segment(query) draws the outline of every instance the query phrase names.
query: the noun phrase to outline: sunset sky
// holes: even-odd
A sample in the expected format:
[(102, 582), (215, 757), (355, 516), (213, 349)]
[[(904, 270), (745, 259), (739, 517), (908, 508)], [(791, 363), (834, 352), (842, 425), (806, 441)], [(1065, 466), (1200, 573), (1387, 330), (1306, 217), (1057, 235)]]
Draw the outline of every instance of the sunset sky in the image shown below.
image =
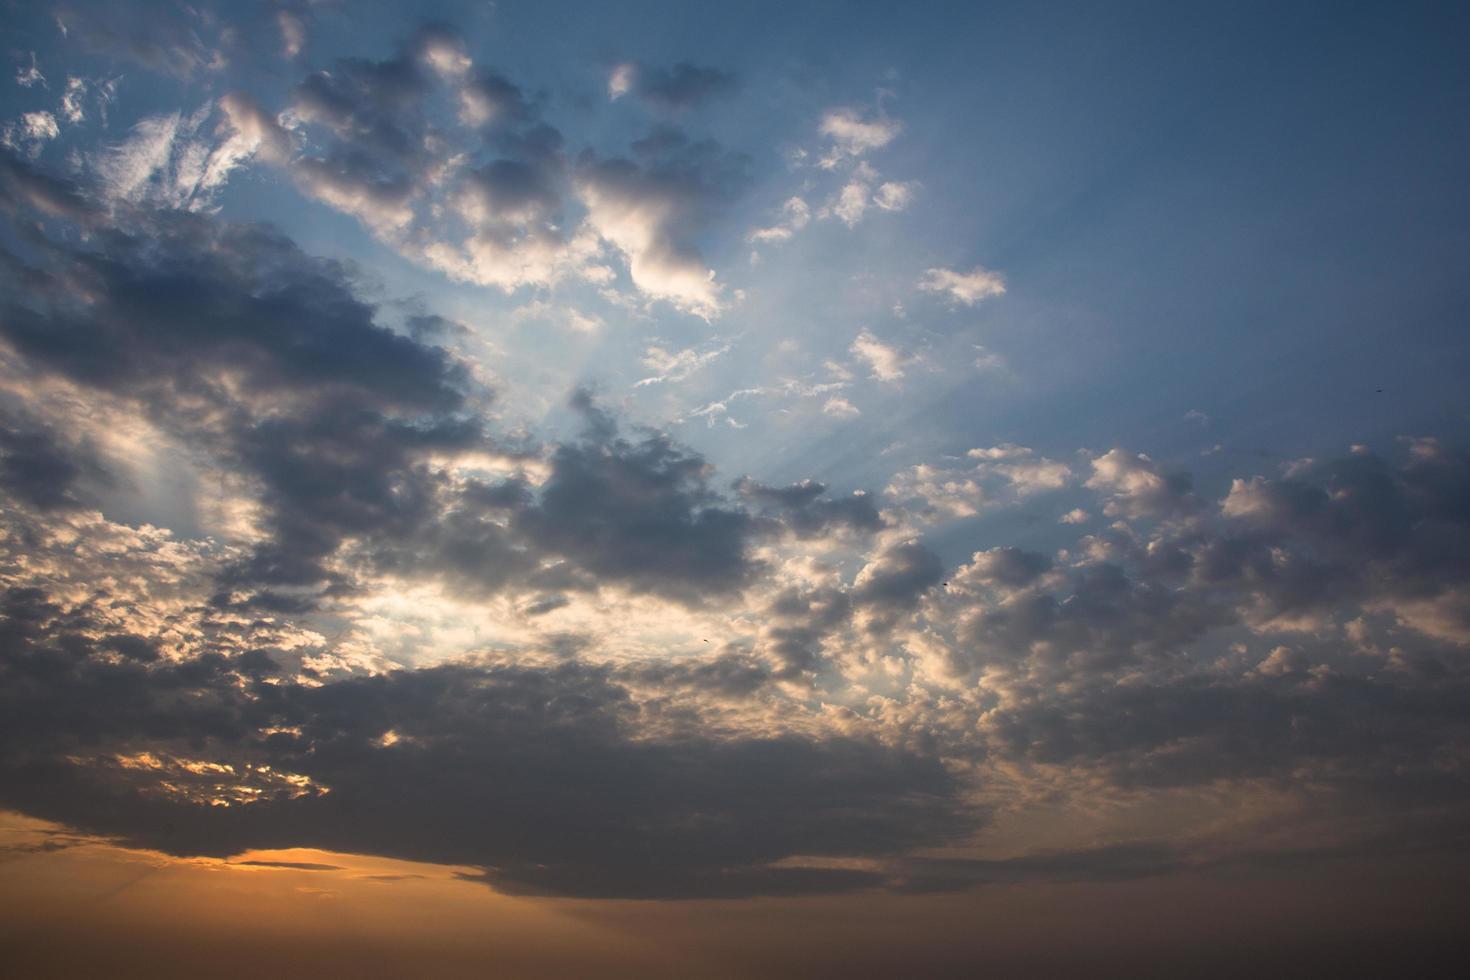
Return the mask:
[(1458, 951), (1470, 861), (1470, 7), (1453, 3), (679, 3), (0, 0), (0, 959), (15, 977), (713, 977), (1429, 975)]

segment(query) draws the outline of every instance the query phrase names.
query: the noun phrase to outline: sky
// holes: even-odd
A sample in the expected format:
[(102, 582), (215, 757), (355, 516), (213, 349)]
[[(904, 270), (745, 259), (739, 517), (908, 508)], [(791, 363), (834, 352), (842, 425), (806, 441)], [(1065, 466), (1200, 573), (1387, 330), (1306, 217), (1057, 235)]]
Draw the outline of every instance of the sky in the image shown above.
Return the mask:
[(1453, 952), (1470, 850), (1470, 183), (1470, 13), (1460, 4), (275, 2), (3, 2), (0, 89), (0, 909), (0, 938), (29, 976), (312, 976), (349, 967), (360, 976), (1236, 976), (1288, 961), (1304, 976), (1430, 972)]

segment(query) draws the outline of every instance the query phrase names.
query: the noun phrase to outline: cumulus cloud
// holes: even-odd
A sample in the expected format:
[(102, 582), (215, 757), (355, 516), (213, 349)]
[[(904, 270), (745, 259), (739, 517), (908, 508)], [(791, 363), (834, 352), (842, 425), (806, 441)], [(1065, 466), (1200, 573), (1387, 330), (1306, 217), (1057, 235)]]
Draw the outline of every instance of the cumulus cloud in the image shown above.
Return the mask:
[(710, 140), (692, 141), (680, 129), (659, 128), (633, 145), (633, 158), (587, 159), (579, 168), (575, 180), (591, 226), (626, 257), (631, 280), (644, 293), (708, 320), (723, 310), (722, 288), (692, 242), (693, 234), (711, 210), (727, 200), (745, 181), (745, 161)]
[(836, 217), (850, 228), (860, 223), (870, 208), (875, 206), (884, 211), (893, 212), (905, 210), (912, 201), (918, 187), (917, 182), (882, 182), (874, 192), (874, 186), (881, 178), (868, 163), (860, 161), (852, 169), (845, 183), (818, 215), (822, 218)]
[(751, 231), (748, 236), (748, 240), (755, 243), (767, 244), (787, 241), (808, 224), (811, 217), (811, 209), (801, 197), (793, 197), (788, 199), (782, 207), (780, 220), (772, 225)]
[(896, 138), (902, 130), (902, 124), (897, 120), (882, 116), (865, 116), (855, 108), (843, 107), (830, 110), (822, 116), (818, 131), (832, 143), (831, 150), (822, 160), (820, 165), (825, 169), (832, 169), (846, 157), (859, 157), (886, 146)]
[(46, 79), (38, 67), (35, 52), (28, 52), (29, 64), (17, 67), (15, 75), (15, 84), (28, 89), (39, 84), (43, 88), (47, 87)]
[(893, 477), (887, 492), (898, 500), (916, 508), (920, 515), (933, 519), (956, 519), (974, 516), (989, 508), (1025, 499), (1033, 495), (1062, 488), (1071, 481), (1073, 474), (1068, 464), (1037, 455), (1030, 448), (1004, 444), (1000, 446), (975, 448), (968, 452), (968, 457), (977, 461), (969, 466), (919, 464), (901, 471)]
[(598, 233), (626, 256), (631, 280), (643, 292), (707, 319), (717, 315), (721, 308), (721, 288), (695, 248), (677, 237), (686, 202), (678, 191), (649, 176), (629, 161), (610, 161), (587, 168), (581, 175), (579, 189), (588, 209), (588, 220)]
[(638, 68), (636, 64), (629, 62), (624, 62), (615, 66), (608, 78), (608, 89), (609, 99), (614, 101), (629, 93), (633, 88), (637, 75)]
[(0, 132), (0, 143), (12, 150), (34, 159), (39, 156), (46, 143), (58, 137), (60, 132), (56, 119), (51, 113), (44, 111), (37, 111), (23, 114), (18, 120), (6, 124)]
[(881, 341), (868, 330), (862, 330), (850, 345), (850, 352), (866, 363), (873, 377), (880, 381), (892, 383), (900, 380), (904, 377), (905, 367), (909, 360), (896, 348)]
[(885, 211), (901, 211), (906, 209), (912, 201), (918, 186), (914, 181), (904, 182), (886, 181), (879, 186), (873, 200), (874, 204)]
[(943, 268), (932, 268), (926, 271), (918, 285), (922, 291), (944, 294), (953, 302), (972, 307), (986, 298), (1002, 295), (1006, 292), (1004, 279), (1000, 274), (977, 266), (967, 274)]
[[(666, 127), (633, 144), (631, 157), (565, 159), (562, 134), (542, 120), (535, 104), (510, 79), (472, 62), (460, 37), (445, 29), (427, 27), (405, 42), (395, 57), (382, 61), (346, 59), (300, 83), (282, 120), (302, 146), (286, 166), (303, 192), (354, 216), (403, 253), (460, 280), (511, 290), (574, 278), (607, 285), (615, 274), (603, 255), (607, 245), (624, 257), (633, 286), (646, 295), (708, 319), (723, 309), (722, 289), (692, 240), (708, 213), (733, 192), (741, 164), (710, 141), (694, 142)], [(710, 81), (701, 71), (641, 72), (640, 94), (674, 104), (697, 98)], [(475, 135), (444, 126), (431, 108), (447, 100), (454, 106), (452, 119)]]
[(1104, 508), (1104, 513), (1113, 516), (1169, 518), (1187, 515), (1199, 505), (1192, 491), (1192, 480), (1184, 473), (1164, 474), (1149, 456), (1120, 449), (1114, 449), (1092, 461), (1092, 474), (1085, 483), (1090, 489), (1111, 491), (1111, 496)]

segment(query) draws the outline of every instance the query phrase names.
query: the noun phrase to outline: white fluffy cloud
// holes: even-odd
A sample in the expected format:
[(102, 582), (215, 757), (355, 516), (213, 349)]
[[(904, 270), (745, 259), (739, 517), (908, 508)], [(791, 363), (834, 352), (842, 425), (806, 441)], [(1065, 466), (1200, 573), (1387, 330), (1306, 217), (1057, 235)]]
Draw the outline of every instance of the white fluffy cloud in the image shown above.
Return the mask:
[(811, 209), (802, 198), (793, 196), (786, 201), (782, 208), (780, 220), (772, 225), (756, 229), (749, 233), (748, 240), (754, 243), (770, 244), (787, 241), (808, 224), (811, 217)]
[(849, 350), (868, 365), (872, 375), (875, 379), (885, 382), (895, 382), (902, 379), (907, 358), (895, 347), (885, 344), (867, 330), (863, 330), (854, 340)]
[(832, 150), (820, 164), (827, 169), (834, 167), (845, 157), (857, 157), (888, 145), (902, 131), (902, 124), (897, 120), (882, 116), (864, 118), (856, 109), (844, 107), (828, 111), (823, 117), (818, 131), (832, 141)]
[(636, 81), (637, 75), (637, 67), (634, 63), (625, 62), (616, 66), (610, 74), (608, 81), (608, 95), (610, 100), (615, 101), (631, 91)]
[(944, 519), (971, 517), (999, 504), (1020, 501), (1040, 493), (1061, 489), (1073, 480), (1073, 473), (1067, 464), (1038, 455), (1030, 448), (1008, 444), (971, 449), (966, 456), (977, 462), (968, 467), (942, 464), (920, 464), (896, 473), (886, 492), (899, 501), (916, 505), (921, 516)]
[(1005, 280), (1001, 274), (977, 266), (967, 274), (943, 268), (931, 268), (926, 271), (918, 286), (922, 291), (944, 294), (953, 302), (972, 307), (986, 298), (1002, 295), (1006, 292)]
[(587, 210), (587, 219), (599, 236), (612, 244), (626, 257), (630, 278), (641, 291), (685, 311), (709, 319), (720, 314), (722, 286), (715, 281), (715, 274), (695, 251), (677, 242), (675, 228), (682, 217), (679, 199), (652, 183), (641, 181), (615, 170), (585, 174), (578, 183), (578, 190)]

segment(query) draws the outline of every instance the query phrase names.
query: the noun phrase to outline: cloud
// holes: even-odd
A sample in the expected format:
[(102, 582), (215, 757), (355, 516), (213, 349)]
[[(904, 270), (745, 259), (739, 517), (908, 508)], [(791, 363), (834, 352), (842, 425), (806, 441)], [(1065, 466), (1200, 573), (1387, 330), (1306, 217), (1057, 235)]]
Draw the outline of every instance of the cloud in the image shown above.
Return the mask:
[(66, 219), (85, 229), (99, 224), (102, 215), (86, 194), (72, 182), (60, 179), (37, 169), (13, 153), (0, 151), (0, 209), (13, 221), (31, 213)]
[[(415, 464), (422, 454), (478, 443), (476, 425), (454, 415), (463, 405), (464, 374), (442, 349), (417, 344), (374, 323), (374, 310), (353, 296), (352, 282), (338, 265), (309, 258), (268, 229), (213, 224), (183, 213), (147, 216), (131, 233), (117, 229), (88, 248), (51, 244), (25, 290), (12, 294), (0, 333), (38, 369), (129, 399), (163, 428), (210, 446), (223, 464), (244, 469), (260, 482), (271, 535), (239, 573), (251, 579), (308, 583), (329, 577), (321, 564), (347, 536), (411, 523), (424, 507), (435, 477)], [(78, 302), (68, 283), (87, 282), (88, 302)], [(289, 411), (255, 417), (261, 406), (272, 401)]]
[(871, 534), (883, 529), (885, 525), (869, 494), (860, 491), (838, 499), (823, 499), (827, 489), (823, 484), (810, 480), (784, 487), (770, 487), (746, 477), (736, 482), (735, 487), (741, 498), (778, 510), (785, 524), (801, 538), (811, 539), (835, 532), (852, 532)]
[(811, 217), (811, 211), (806, 202), (799, 197), (793, 197), (788, 199), (782, 207), (781, 218), (776, 224), (751, 231), (748, 236), (748, 240), (754, 243), (775, 243), (787, 241), (808, 224)]
[(609, 99), (615, 101), (630, 92), (657, 109), (673, 112), (683, 112), (697, 107), (712, 99), (732, 92), (736, 87), (736, 77), (730, 73), (684, 61), (667, 68), (654, 68), (629, 62), (618, 64), (609, 76), (608, 87)]
[(0, 410), (0, 488), (22, 501), (37, 508), (77, 507), (92, 496), (87, 489), (109, 484), (112, 477), (96, 450), (84, 441), (75, 442), (66, 439), (46, 424), (22, 417), (8, 417)]
[(832, 142), (832, 150), (819, 164), (826, 169), (831, 169), (845, 157), (859, 157), (888, 145), (902, 130), (902, 124), (897, 120), (882, 116), (865, 118), (858, 110), (848, 107), (831, 109), (822, 117), (818, 131)]
[(298, 12), (282, 8), (276, 12), (276, 23), (280, 33), (282, 57), (289, 61), (298, 58), (305, 49), (307, 42), (307, 29), (305, 21)]
[(729, 198), (745, 181), (745, 159), (728, 153), (713, 140), (692, 141), (681, 131), (666, 127), (654, 131), (633, 145), (635, 158), (585, 159), (577, 171), (576, 184), (591, 226), (627, 258), (631, 280), (643, 293), (708, 320), (723, 310), (722, 288), (690, 239), (711, 211)]
[[(639, 737), (630, 692), (605, 671), (571, 664), (548, 668), (455, 664), (315, 685), (244, 675), (239, 657), (209, 655), (191, 664), (110, 662), (84, 640), (72, 656), (46, 644), (67, 612), (41, 594), (12, 592), (4, 598), (0, 751), (4, 805), (172, 854), (227, 856), (258, 847), (301, 846), (482, 867), (479, 879), (507, 892), (626, 898), (724, 897), (843, 890), (875, 884), (873, 875), (786, 869), (776, 864), (789, 855), (883, 853), (946, 840), (965, 823), (953, 779), (933, 761), (862, 739)], [(96, 753), (98, 739), (127, 748), (126, 754)], [(61, 667), (63, 657), (71, 666), (45, 682), (36, 669)], [(187, 757), (171, 748), (193, 744)]]
[(630, 61), (616, 65), (610, 74), (608, 82), (608, 89), (609, 99), (614, 101), (631, 92), (637, 78), (638, 66)]
[(947, 294), (952, 301), (970, 307), (989, 297), (1003, 295), (1006, 291), (1004, 278), (998, 273), (978, 267), (967, 273), (962, 273), (942, 268), (932, 268), (927, 270), (918, 285), (922, 291)]
[(72, 125), (79, 125), (88, 119), (88, 102), (90, 101), (98, 119), (106, 126), (108, 109), (116, 97), (120, 76), (107, 79), (90, 79), (69, 75), (59, 108), (62, 119)]
[(1092, 474), (1085, 483), (1091, 489), (1112, 491), (1112, 495), (1103, 509), (1108, 516), (1149, 517), (1163, 518), (1185, 516), (1197, 508), (1198, 502), (1192, 492), (1192, 484), (1188, 475), (1182, 473), (1165, 475), (1148, 455), (1114, 449), (1092, 461)]
[(854, 598), (857, 602), (895, 611), (913, 608), (925, 591), (939, 583), (943, 573), (943, 567), (937, 555), (917, 541), (909, 540), (888, 545), (860, 571), (854, 580)]
[(837, 197), (828, 210), (851, 228), (861, 220), (867, 209), (869, 201), (869, 185), (861, 180), (854, 180), (843, 187), (839, 192)]
[[(283, 163), (291, 151), (290, 136), (250, 97), (236, 93), (223, 96), (216, 105), (206, 104), (187, 117), (178, 112), (146, 118), (135, 125), (127, 138), (93, 157), (91, 163), (108, 197), (117, 202), (199, 211), (213, 209), (216, 196), (236, 168), (257, 154), (264, 160)], [(217, 121), (212, 129), (206, 125), (212, 117)]]
[(901, 380), (904, 376), (904, 367), (909, 361), (898, 349), (882, 342), (867, 330), (862, 330), (849, 347), (851, 352), (867, 364), (873, 377), (880, 381), (891, 383)]
[(914, 197), (918, 187), (917, 181), (901, 182), (888, 181), (883, 183), (879, 186), (873, 201), (879, 208), (888, 211), (901, 211), (907, 209)]
[(875, 206), (884, 211), (895, 212), (905, 210), (911, 202), (919, 186), (917, 182), (883, 182), (874, 193), (873, 186), (880, 178), (875, 170), (865, 162), (858, 162), (852, 169), (845, 184), (818, 214), (820, 218), (836, 217), (849, 227), (855, 227), (867, 213), (870, 207)]
[(1062, 488), (1072, 480), (1072, 470), (1064, 463), (1036, 455), (1032, 449), (1011, 444), (993, 447), (981, 447), (970, 450), (967, 456), (978, 461), (968, 468), (949, 465), (919, 464), (895, 474), (886, 492), (902, 502), (917, 506), (919, 514), (928, 518), (955, 519), (975, 516), (986, 509), (1023, 500), (1033, 495)]
[(7, 123), (0, 132), (0, 142), (6, 147), (31, 159), (37, 158), (47, 142), (58, 137), (60, 132), (56, 119), (51, 113), (43, 111), (25, 113), (16, 121)]
[(682, 381), (729, 351), (731, 347), (727, 344), (702, 351), (691, 349), (672, 352), (657, 346), (647, 347), (642, 358), (643, 366), (658, 373), (637, 381), (633, 387), (643, 387), (661, 383)]
[[(146, 120), (70, 182), (9, 151), (0, 156), (0, 207), (10, 227), (0, 280), (0, 805), (171, 854), (230, 854), (256, 847), (309, 846), (475, 866), (470, 877), (507, 891), (614, 897), (717, 897), (1042, 880), (1107, 880), (1248, 861), (1267, 830), (1247, 827), (1205, 853), (1198, 823), (1181, 818), (1162, 842), (1111, 843), (998, 858), (914, 857), (968, 840), (992, 806), (1056, 808), (1126, 797), (1165, 815), (1182, 792), (1237, 796), (1266, 811), (1271, 835), (1309, 837), (1304, 811), (1348, 812), (1405, 840), (1428, 812), (1462, 825), (1470, 800), (1462, 765), (1470, 691), (1470, 456), (1434, 439), (1203, 479), (1130, 447), (1059, 460), (1008, 442), (900, 468), (884, 495), (835, 493), (819, 480), (726, 482), (706, 455), (574, 395), (578, 432), (553, 438), (516, 427), (540, 409), (478, 383), (444, 318), (388, 299), (349, 265), (311, 257), (275, 230), (217, 220), (212, 201), (236, 166), (258, 159), (354, 214), (409, 257), (500, 288), (611, 278), (620, 253), (641, 295), (710, 317), (729, 303), (705, 258), (706, 233), (748, 180), (745, 161), (720, 145), (661, 127), (620, 156), (568, 156), (533, 96), (473, 62), (455, 34), (427, 29), (385, 61), (342, 62), (302, 83), (281, 116), (239, 94)], [(740, 401), (785, 398), (800, 419), (854, 417), (848, 369), (834, 366), (740, 389), (687, 415), (727, 421)], [(844, 165), (832, 184), (863, 182), (868, 211), (904, 196), (863, 167), (879, 136), (829, 132)], [(726, 347), (642, 341), (651, 384), (693, 376)], [(865, 330), (849, 351), (878, 382), (901, 381), (915, 359)], [(170, 531), (118, 504), (166, 481), (179, 491)], [(939, 268), (933, 291), (968, 306), (1003, 284)], [(789, 239), (811, 216), (791, 203), (755, 243)], [(1025, 507), (1017, 520), (936, 525), (1004, 506)], [(241, 515), (218, 532), (200, 514), (223, 499)], [(533, 315), (572, 318), (566, 296), (547, 296)]]
[(152, 7), (147, 18), (139, 18), (133, 9), (117, 5), (82, 4), (67, 2), (57, 4), (54, 9), (55, 20), (64, 35), (92, 51), (132, 62), (150, 71), (188, 81), (207, 73), (223, 70), (229, 62), (224, 50), (229, 35), (223, 24), (206, 10), (179, 2), (166, 0)]
[(596, 579), (617, 582), (635, 591), (656, 593), (685, 603), (737, 592), (757, 570), (748, 550), (748, 541), (756, 529), (747, 513), (722, 504), (708, 486), (708, 464), (698, 455), (679, 449), (664, 437), (652, 434), (638, 442), (625, 440), (604, 427), (593, 425), (583, 443), (561, 446), (551, 456), (551, 474), (540, 489), (539, 506), (521, 511), (515, 518), (516, 529), (541, 548), (572, 559)]
[(43, 88), (48, 88), (45, 76), (41, 72), (37, 64), (35, 52), (28, 52), (29, 64), (17, 67), (15, 75), (16, 84), (27, 89), (39, 85)]
[(313, 73), (295, 87), (290, 107), (279, 117), (298, 149), (283, 164), (303, 193), (357, 218), (383, 241), (410, 258), (459, 280), (509, 291), (532, 285), (550, 285), (572, 277), (604, 282), (613, 274), (600, 259), (601, 246), (595, 232), (568, 218), (566, 206), (572, 194), (560, 132), (542, 120), (538, 110), (517, 85), (490, 69), (475, 66), (459, 36), (444, 28), (424, 28), (403, 42), (395, 56), (381, 61), (341, 58), (330, 70)]

